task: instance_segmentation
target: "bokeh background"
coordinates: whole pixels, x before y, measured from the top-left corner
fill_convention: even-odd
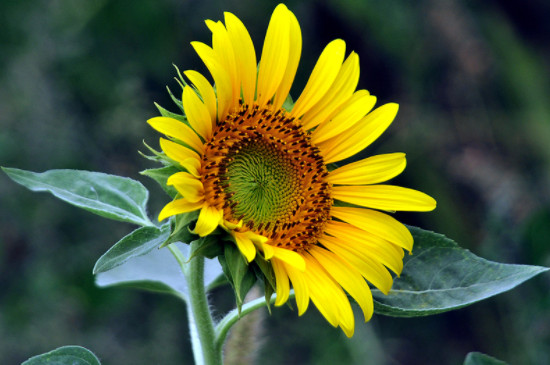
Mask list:
[[[346,0],[288,0],[287,4],[300,21],[304,40],[303,56],[293,94],[298,95],[325,44],[338,37],[361,56],[361,87],[378,96],[380,103],[395,101],[401,106],[396,122],[365,154],[401,151],[408,154],[408,169],[395,182],[425,191],[439,200],[434,213],[398,215],[404,222],[444,233],[482,257],[495,261],[550,266],[550,21],[550,3],[544,0],[515,1],[403,0],[386,1]],[[184,69],[205,70],[188,42],[211,40],[203,19],[223,19],[223,11],[232,11],[247,25],[259,53],[270,14],[278,2],[245,0],[144,0],[140,1],[11,0],[0,2],[0,165],[39,171],[57,168],[86,169],[131,177],[144,183],[151,190],[150,215],[155,216],[168,199],[155,184],[137,173],[154,165],[138,155],[143,140],[157,147],[158,135],[144,122],[157,114],[154,101],[176,112],[164,86],[179,92],[172,63]],[[14,364],[62,345],[75,344],[92,349],[105,364],[192,364],[184,306],[175,298],[125,289],[96,289],[91,272],[96,259],[133,227],[127,224],[111,222],[62,203],[48,195],[28,192],[1,174],[0,179],[0,364]],[[255,338],[261,346],[255,351],[257,364],[461,364],[468,351],[481,351],[513,364],[550,364],[550,275],[544,274],[510,292],[457,311],[426,318],[400,319],[377,316],[366,325],[358,325],[356,337],[348,341],[340,330],[331,328],[313,308],[300,319],[285,306],[264,317]],[[221,289],[212,294],[212,300],[223,309],[231,307],[231,292]]]

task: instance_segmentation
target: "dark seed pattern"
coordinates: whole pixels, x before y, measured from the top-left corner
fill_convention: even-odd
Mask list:
[[[268,238],[271,245],[301,252],[311,245],[315,245],[330,217],[330,209],[332,205],[331,186],[326,180],[328,173],[318,148],[312,144],[309,133],[283,110],[271,111],[255,104],[249,105],[241,101],[240,106],[214,127],[212,138],[206,144],[201,163],[201,177],[207,202],[219,209],[223,209],[225,219],[236,224],[243,219],[243,230],[251,230]]]

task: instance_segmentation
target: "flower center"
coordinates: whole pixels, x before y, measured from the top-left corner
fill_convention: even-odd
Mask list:
[[[256,105],[249,106],[243,103],[239,109],[215,126],[211,140],[207,142],[201,165],[201,174],[207,202],[219,209],[224,209],[224,219],[237,223],[242,220],[245,226],[254,231],[269,238],[269,244],[300,251],[317,242],[317,238],[322,234],[325,223],[329,218],[332,204],[331,185],[325,181],[328,173],[318,149],[311,143],[309,135],[282,109],[274,113],[267,109],[261,109]]]
[[[220,171],[227,179],[227,183],[224,187],[226,194],[231,196],[230,200],[236,203],[232,212],[234,216],[241,217],[246,222],[254,222],[255,227],[261,223],[265,224],[276,221],[285,221],[289,219],[296,208],[299,199],[300,183],[296,168],[286,154],[279,150],[276,144],[262,138],[255,141],[245,141],[235,146],[229,154],[224,171]]]

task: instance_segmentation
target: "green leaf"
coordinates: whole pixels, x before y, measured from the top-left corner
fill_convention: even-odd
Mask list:
[[[177,196],[178,192],[174,187],[167,185],[167,181],[170,176],[176,173],[182,171],[173,166],[164,166],[166,167],[151,169],[147,169],[139,173],[146,176],[151,178],[156,181],[167,194],[173,199]]]
[[[85,348],[78,346],[64,346],[43,354],[35,356],[22,363],[22,365],[100,365],[99,359],[90,351]]]
[[[507,363],[487,355],[477,352],[470,352],[466,357],[465,362],[464,360],[464,365],[507,365]]]
[[[427,231],[414,227],[409,227],[415,242],[413,254],[405,256],[403,272],[400,277],[395,279],[393,287],[389,294],[385,295],[377,290],[372,290],[375,301],[375,312],[386,315],[400,317],[413,317],[430,315],[460,308],[509,290],[529,279],[550,269],[544,267],[496,263],[478,257],[467,250],[459,247],[455,242],[442,235]]]
[[[134,257],[145,255],[152,250],[159,247],[168,238],[170,231],[169,223],[160,228],[147,226],[139,228],[123,238],[119,241],[100,257],[94,266],[93,273],[96,274],[110,270],[123,264]]]
[[[256,281],[256,277],[249,267],[239,249],[234,244],[226,244],[224,250],[224,255],[218,257],[219,260],[225,274],[233,287],[235,293],[237,308],[240,314],[242,305],[247,294]]]
[[[185,300],[188,298],[188,288],[186,280],[177,261],[168,248],[163,248],[159,249],[153,249],[144,255],[134,256],[130,258],[120,265],[96,275],[96,284],[100,287],[130,287],[148,291],[152,291],[170,294],[174,295]],[[210,285],[223,273],[219,264],[216,260],[205,259],[205,286]],[[174,243],[187,259],[189,256],[190,250],[189,245],[181,243]]]
[[[45,191],[68,203],[107,218],[148,226],[152,225],[146,214],[146,205],[148,198],[148,190],[140,183],[131,179],[102,173],[76,170],[52,170],[41,173],[37,173],[13,168],[2,168],[11,179],[33,191],[40,192]]]
[[[212,259],[222,254],[223,254],[223,243],[220,242],[220,235],[210,235],[203,237],[198,238],[197,243],[199,244],[191,246],[191,251],[189,260],[198,255],[206,257]]]
[[[192,242],[199,238],[199,236],[191,232],[190,225],[197,220],[200,210],[196,210],[174,216],[170,221],[172,225],[172,231],[170,235],[167,240],[163,243],[161,247],[164,247],[175,242]]]

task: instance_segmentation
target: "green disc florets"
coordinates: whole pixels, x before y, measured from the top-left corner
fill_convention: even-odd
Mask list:
[[[227,184],[226,192],[231,196],[230,200],[237,204],[233,207],[236,216],[242,216],[244,222],[252,221],[256,224],[279,221],[285,221],[297,206],[296,196],[299,191],[298,171],[286,154],[278,150],[267,141],[261,139],[257,141],[252,141],[243,146],[232,157],[232,161],[228,163],[226,172]]]

